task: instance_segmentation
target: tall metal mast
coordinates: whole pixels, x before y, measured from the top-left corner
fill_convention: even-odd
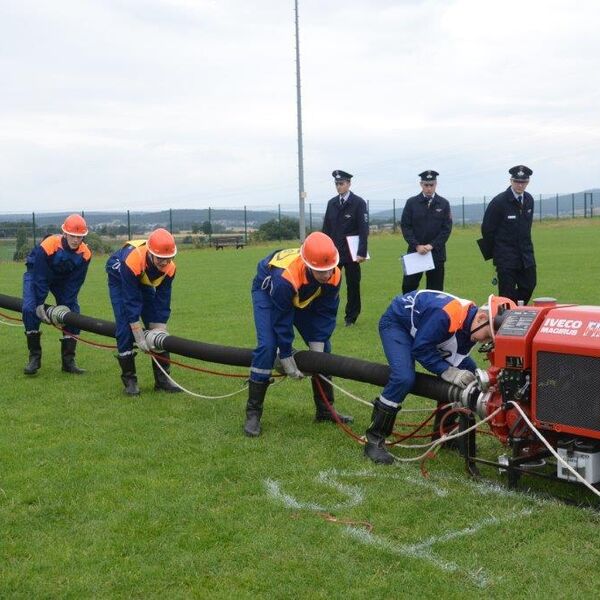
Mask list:
[[[298,154],[298,171],[299,193],[299,233],[300,241],[303,242],[306,234],[305,215],[305,203],[306,193],[304,187],[303,143],[302,124],[301,87],[300,62],[299,18],[298,13],[298,0],[295,0],[295,24],[296,46],[296,70],[297,104],[297,132]]]

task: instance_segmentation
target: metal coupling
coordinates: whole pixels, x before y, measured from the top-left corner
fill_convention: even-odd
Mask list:
[[[50,306],[46,309],[46,313],[52,323],[57,326],[64,325],[64,317],[71,311],[69,307],[62,305],[56,306]]]
[[[162,329],[151,329],[144,332],[146,341],[150,350],[156,352],[160,352],[164,350],[163,343],[165,338],[169,336],[168,332]]]

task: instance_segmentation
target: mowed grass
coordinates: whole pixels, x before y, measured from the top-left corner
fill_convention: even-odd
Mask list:
[[[59,332],[44,325],[42,370],[31,379],[21,374],[27,355],[22,328],[2,326],[0,421],[0,597],[330,598],[477,597],[594,597],[600,584],[599,514],[539,498],[526,492],[527,485],[541,490],[536,481],[524,480],[520,492],[507,492],[498,473],[487,469],[483,483],[471,482],[458,455],[443,450],[428,466],[429,478],[423,477],[416,463],[379,468],[363,459],[362,448],[332,425],[314,425],[310,383],[282,381],[268,391],[261,438],[249,440],[242,435],[245,392],[220,400],[154,393],[149,358],[137,356],[142,396],[125,398],[113,352],[79,344],[78,363],[89,371],[80,377],[60,373]],[[277,245],[241,249],[181,251],[169,329],[175,335],[208,342],[252,348],[254,336],[249,290],[256,262]],[[539,277],[536,295],[553,296],[564,302],[598,304],[598,220],[536,224],[534,230]],[[399,235],[371,237],[371,261],[363,269],[363,312],[355,328],[338,327],[333,338],[334,352],[384,363],[376,321],[400,288],[401,270],[398,258],[406,249]],[[482,303],[493,290],[491,265],[482,261],[475,246],[476,228],[455,229],[449,245],[446,290]],[[83,314],[112,319],[103,268],[106,257],[95,257],[80,297]],[[173,368],[176,379],[199,395],[220,396],[241,389],[244,380]],[[22,265],[3,261],[1,293],[21,296]],[[361,435],[369,422],[369,407],[337,394],[338,409],[355,414],[354,430]],[[337,380],[354,394],[370,401],[380,391],[371,385]],[[480,442],[487,455],[494,459],[505,450],[491,437]],[[235,374],[245,370],[181,359],[190,364]],[[410,397],[405,407],[432,406],[431,401]],[[401,420],[418,421],[420,414],[400,413]],[[109,339],[83,333],[86,339],[107,344]],[[398,456],[411,457],[415,452],[396,450]],[[324,519],[323,512],[334,515],[338,522]],[[544,489],[565,492],[553,484]]]

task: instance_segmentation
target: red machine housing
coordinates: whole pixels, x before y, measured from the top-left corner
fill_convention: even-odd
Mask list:
[[[545,317],[534,338],[532,376],[534,382],[531,399],[532,412],[536,426],[541,429],[567,433],[594,439],[600,439],[600,307],[590,306],[571,306],[553,309],[546,313]]]
[[[508,311],[496,335],[494,350],[487,355],[492,365],[488,371],[491,387],[484,409],[488,415],[508,401],[516,401],[539,429],[547,431],[547,437],[552,443],[567,436],[600,440],[600,307],[588,306],[558,305],[554,302],[543,301]],[[530,440],[532,449],[538,446],[538,441],[515,410],[509,405],[490,422],[491,431],[506,445],[515,439]]]

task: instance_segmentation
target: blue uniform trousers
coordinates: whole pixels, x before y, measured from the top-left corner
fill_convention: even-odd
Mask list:
[[[116,327],[115,335],[119,354],[123,354],[133,351],[134,339],[128,319],[126,315],[124,298],[122,292],[120,277],[118,274],[114,275],[109,271],[108,280],[109,294],[115,317]],[[144,302],[141,317],[144,324],[145,328],[149,328],[149,322],[159,322],[150,302]]]
[[[414,385],[415,379],[415,362],[412,356],[413,339],[409,332],[403,327],[391,320],[382,317],[379,324],[379,333],[384,351],[391,371],[389,379],[380,396],[380,401],[391,409],[399,410],[401,404]]]
[[[22,315],[25,331],[38,331],[41,323],[35,312],[37,306],[34,288],[33,273],[26,271],[23,276],[23,292]],[[49,290],[53,295],[57,305],[62,305],[66,306],[73,312],[80,314],[80,307],[72,290],[69,290],[67,284],[54,283],[49,286]],[[71,333],[78,336],[80,329],[66,324],[63,328],[64,333]]]
[[[252,291],[253,313],[257,339],[257,345],[252,356],[250,379],[255,382],[265,383],[270,379],[271,373],[277,354],[277,336],[272,324],[271,313],[273,303],[267,290],[256,289]],[[294,309],[294,325],[307,345],[311,341],[318,341],[318,335],[309,309],[300,310]],[[330,340],[326,340],[324,352],[331,352]]]

